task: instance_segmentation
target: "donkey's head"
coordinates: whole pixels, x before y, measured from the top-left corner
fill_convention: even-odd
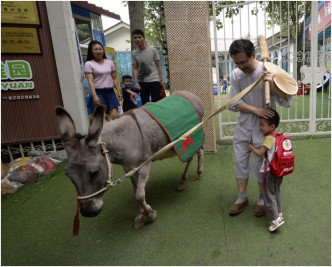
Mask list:
[[[94,118],[89,130],[88,135],[84,136],[77,133],[74,122],[69,113],[63,107],[56,107],[56,113],[57,121],[59,126],[63,143],[68,156],[68,163],[65,169],[65,173],[72,181],[76,188],[78,196],[87,196],[99,191],[107,185],[108,173],[107,162],[101,151],[101,148],[99,144],[99,139],[103,126],[105,107],[103,106],[98,106],[94,113]],[[101,193],[91,198],[80,200],[80,211],[83,216],[91,217],[99,214],[103,205],[102,197],[103,193]]]

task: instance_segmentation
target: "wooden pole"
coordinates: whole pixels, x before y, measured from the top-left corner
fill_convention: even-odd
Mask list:
[[[260,35],[257,39],[260,50],[260,56],[263,62],[265,62],[269,61],[269,52],[266,40],[264,36]],[[269,106],[270,106],[270,86],[269,81],[265,81],[265,104]]]

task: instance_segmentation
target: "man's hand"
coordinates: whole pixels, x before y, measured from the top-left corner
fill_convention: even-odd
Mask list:
[[[259,117],[265,118],[266,119],[270,118],[274,116],[274,111],[270,109],[262,108],[256,108],[255,111],[255,115]]]
[[[275,75],[272,73],[266,71],[263,79],[265,81],[273,82],[273,79]]]
[[[139,90],[140,91],[141,90],[141,86],[137,83],[135,85],[135,89]]]

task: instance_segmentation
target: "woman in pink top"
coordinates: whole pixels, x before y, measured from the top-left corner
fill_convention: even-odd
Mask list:
[[[106,106],[107,108],[106,114],[111,117],[118,116],[118,106],[120,105],[113,88],[115,87],[117,90],[119,99],[122,100],[122,93],[117,79],[116,72],[114,64],[111,60],[106,59],[105,51],[102,45],[99,41],[94,40],[89,43],[88,50],[87,61],[85,64],[85,72],[89,85],[92,95],[93,102],[95,105],[102,104]]]

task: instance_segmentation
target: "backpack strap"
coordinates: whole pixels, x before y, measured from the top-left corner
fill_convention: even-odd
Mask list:
[[[283,133],[274,132],[269,134],[267,134],[275,137],[276,137],[283,134]]]
[[[266,182],[267,172],[267,167],[269,164],[267,152],[265,152],[264,167],[263,183],[265,186]]]
[[[266,184],[267,171],[267,167],[270,163],[268,159],[268,155],[266,150],[265,154],[264,165],[264,166],[263,184]],[[277,136],[279,135],[282,135],[282,133],[273,132],[273,133],[268,134],[272,136],[274,136],[277,140]],[[274,154],[272,158],[274,157],[277,151],[277,146],[276,144]]]

